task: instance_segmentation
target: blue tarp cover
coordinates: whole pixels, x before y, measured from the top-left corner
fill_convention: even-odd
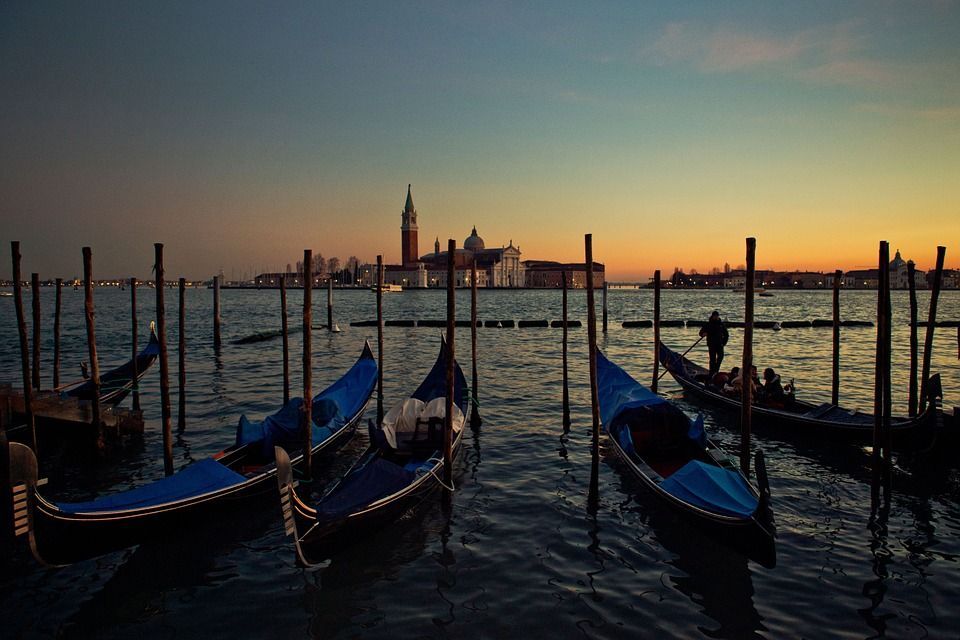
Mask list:
[[[56,506],[66,513],[111,512],[164,504],[232,486],[245,481],[243,476],[229,469],[212,458],[208,458],[197,462],[172,475],[147,485],[126,491],[101,497],[92,501],[72,503],[57,503]]]
[[[364,405],[372,392],[377,380],[377,366],[375,360],[365,353],[347,373],[313,399],[311,410],[313,424],[312,439],[314,445],[319,444],[344,427],[347,423]],[[289,450],[301,449],[300,420],[303,398],[293,398],[277,412],[261,421],[251,421],[242,415],[238,424],[236,444],[240,445],[262,440],[263,454],[267,459],[273,458],[273,447],[277,445]]]
[[[399,491],[411,483],[415,477],[415,473],[379,457],[375,457],[372,461],[345,477],[334,492],[322,499],[316,506],[319,520],[334,519],[359,510],[377,500]]]
[[[608,360],[603,353],[597,350],[597,371],[598,401],[600,406],[601,420],[605,428],[609,430],[617,417],[632,409],[661,404],[667,401],[639,383],[622,369]]]
[[[682,467],[661,483],[660,488],[683,501],[701,508],[709,512],[736,517],[749,517],[757,510],[758,500],[751,492],[741,475],[733,471],[694,460]]]

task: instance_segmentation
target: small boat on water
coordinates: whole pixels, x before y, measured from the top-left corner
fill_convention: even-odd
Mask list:
[[[851,410],[829,403],[816,404],[794,399],[776,406],[767,406],[759,402],[752,407],[755,426],[777,429],[794,436],[826,435],[832,438],[862,445],[871,444],[873,440],[874,418],[873,414]],[[661,343],[659,349],[661,364],[686,391],[697,397],[728,408],[737,410],[741,407],[740,394],[729,395],[715,385],[707,384],[708,370],[694,363]],[[917,449],[928,447],[937,436],[938,414],[935,398],[920,416],[892,418],[891,425],[894,447]],[[931,389],[940,389],[939,374],[931,378]]]
[[[381,292],[387,293],[392,292],[402,292],[403,290],[402,285],[394,284],[384,284],[380,287]],[[370,287],[372,291],[376,292],[377,288],[377,284]]]
[[[275,498],[274,445],[281,444],[293,450],[293,464],[299,463],[303,457],[297,446],[301,439],[302,398],[293,398],[275,414],[257,422],[240,417],[235,444],[221,452],[193,463],[172,475],[134,489],[101,496],[89,501],[68,503],[51,500],[40,493],[36,458],[30,448],[18,443],[10,443],[10,474],[16,520],[15,535],[27,537],[31,551],[39,562],[51,565],[67,564],[145,541],[170,535],[225,510],[236,510],[262,499]],[[376,385],[378,368],[369,347],[365,345],[361,356],[345,374],[312,400],[312,453],[331,451],[349,440]]]
[[[150,328],[150,337],[147,344],[136,357],[134,366],[134,359],[100,375],[100,404],[115,405],[122,401],[130,392],[156,360],[160,353],[159,343],[155,330],[155,324],[151,321]],[[89,400],[93,399],[94,385],[91,380],[86,380],[61,390],[62,395],[76,398],[80,400]],[[136,380],[134,380],[134,368],[136,372]]]
[[[297,495],[288,456],[282,447],[275,448],[278,472],[277,478],[286,533],[293,538],[299,564],[313,566],[326,559],[341,545],[357,536],[386,525],[420,502],[442,483],[444,468],[443,451],[446,408],[446,344],[442,341],[440,353],[433,367],[410,397],[392,408],[378,425],[370,422],[370,445],[356,463],[313,504],[309,504]],[[452,449],[455,458],[461,444],[466,406],[466,382],[459,364],[454,361],[454,388]]]
[[[769,502],[770,496],[762,453],[758,451],[756,465],[759,488],[751,483],[728,456],[708,438],[704,430],[702,415],[693,421],[672,403],[642,385],[597,349],[597,387],[602,424],[619,456],[643,485],[674,509],[765,566],[772,567],[776,564],[775,529]]]

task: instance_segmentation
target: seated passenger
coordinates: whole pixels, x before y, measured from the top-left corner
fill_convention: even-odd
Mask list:
[[[779,376],[772,368],[766,368],[763,375],[764,383],[760,391],[762,400],[769,405],[783,406],[786,398]]]

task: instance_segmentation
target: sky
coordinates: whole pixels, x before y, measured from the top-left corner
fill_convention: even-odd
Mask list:
[[[69,277],[82,273],[81,246],[93,247],[95,277],[150,276],[154,242],[164,242],[166,275],[204,278],[222,270],[227,277],[283,268],[309,248],[328,257],[400,260],[400,216],[409,182],[418,212],[421,255],[432,251],[434,238],[465,240],[474,224],[488,247],[519,244],[523,259],[583,260],[583,233],[592,233],[595,259],[606,264],[608,280],[644,279],[657,269],[667,271],[744,263],[745,237],[756,236],[758,268],[827,270],[874,267],[880,239],[924,269],[932,268],[937,245],[947,245],[947,267],[960,264],[960,1],[896,2],[493,2],[53,2],[9,0],[0,4],[0,238],[0,277],[10,277],[9,241],[21,240],[24,273]]]

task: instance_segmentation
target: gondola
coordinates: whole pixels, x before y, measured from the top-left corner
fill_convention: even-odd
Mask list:
[[[762,403],[755,403],[751,409],[755,427],[775,429],[792,436],[818,436],[863,445],[871,444],[873,440],[874,416],[828,403],[817,404],[791,399],[779,406],[766,406]],[[685,390],[693,395],[725,407],[738,410],[741,406],[740,395],[729,395],[719,388],[705,383],[708,374],[707,370],[660,343],[659,347],[660,361],[664,367]],[[903,449],[921,449],[931,446],[938,432],[938,411],[933,400],[922,414],[916,417],[893,418],[891,422],[893,447]],[[930,379],[930,389],[939,389],[939,374]],[[932,393],[934,400],[938,394]]]
[[[302,398],[294,398],[272,415],[257,423],[241,416],[235,444],[221,452],[194,463],[172,475],[135,489],[103,496],[87,502],[62,503],[49,500],[38,491],[36,458],[28,446],[10,443],[11,486],[14,490],[15,534],[27,536],[33,555],[43,564],[62,565],[132,545],[145,540],[170,535],[199,516],[208,517],[220,510],[234,510],[260,499],[267,499],[276,492],[273,446],[281,444],[295,450],[301,437]],[[377,365],[369,348],[366,344],[356,363],[340,378],[312,400],[312,453],[331,451],[348,440],[361,417],[377,381]],[[293,464],[302,461],[302,449],[294,453]]]
[[[134,387],[134,358],[124,364],[100,375],[100,404],[115,405],[122,401]],[[149,368],[156,360],[160,351],[158,339],[154,329],[154,323],[151,321],[149,341],[136,357],[137,382],[141,379]],[[80,400],[89,400],[93,399],[94,385],[90,379],[70,387],[61,392],[64,396],[76,398]]]
[[[287,454],[281,446],[275,449],[278,471],[277,478],[286,533],[293,538],[299,563],[305,566],[314,566],[327,559],[338,546],[360,535],[389,523],[417,504],[443,483],[443,449],[446,407],[446,347],[442,342],[439,356],[429,373],[410,397],[395,406],[384,416],[382,424],[369,423],[371,444],[355,464],[312,505],[298,497]],[[463,431],[466,382],[460,366],[454,361],[453,455],[459,451]]]
[[[730,458],[709,439],[704,431],[702,415],[693,421],[672,403],[643,386],[597,349],[597,388],[602,425],[620,458],[645,486],[670,507],[707,530],[713,535],[769,568],[776,564],[775,531],[769,501],[769,492],[762,452],[757,452],[756,470],[759,488],[747,480]]]

